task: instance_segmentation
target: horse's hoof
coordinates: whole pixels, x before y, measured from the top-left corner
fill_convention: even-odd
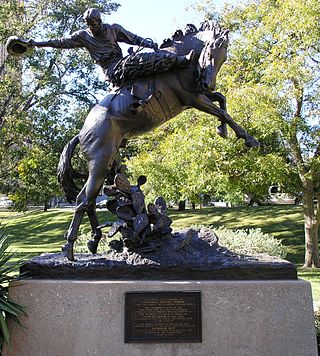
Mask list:
[[[68,241],[63,247],[62,245],[62,253],[64,257],[68,257],[66,258],[71,261],[75,261],[74,257],[73,248],[73,242]]]
[[[89,250],[92,254],[96,254],[97,252],[98,245],[99,241],[95,240],[89,240],[87,244],[87,246]]]
[[[246,140],[245,144],[246,146],[251,148],[253,147],[257,147],[261,146],[261,143],[255,139],[253,138]]]
[[[222,138],[226,138],[228,137],[227,126],[224,124],[222,124],[217,127],[217,131],[218,135],[222,137]]]

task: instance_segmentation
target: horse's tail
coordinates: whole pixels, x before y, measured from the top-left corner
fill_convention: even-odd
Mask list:
[[[65,146],[61,155],[60,158],[57,171],[58,180],[64,192],[67,201],[71,203],[76,201],[76,198],[80,190],[77,186],[74,181],[75,178],[85,178],[86,176],[80,173],[76,172],[73,168],[71,164],[71,158],[73,154],[75,148],[79,142],[79,138],[77,134],[66,146]]]

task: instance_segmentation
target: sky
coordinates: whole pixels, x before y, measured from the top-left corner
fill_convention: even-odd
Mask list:
[[[193,9],[192,5],[206,2],[206,0],[119,0],[113,0],[121,5],[116,12],[112,12],[110,15],[102,14],[102,22],[111,24],[116,23],[121,25],[127,30],[136,34],[144,38],[150,38],[160,46],[164,39],[170,38],[177,29],[183,29],[187,23],[192,23],[198,27],[203,21],[203,15]],[[127,55],[127,50],[130,45],[119,43],[124,55]],[[211,0],[217,8],[226,0]]]
[[[114,0],[121,5],[117,12],[112,12],[111,16],[105,15],[103,18],[104,22],[110,23],[117,23],[121,25],[127,30],[145,38],[146,37],[150,38],[160,45],[164,39],[169,38],[177,29],[182,28],[188,23],[193,23],[198,27],[203,20],[202,16],[192,9],[191,5],[201,2],[194,0],[122,0]],[[216,4],[221,2],[221,0],[214,0]]]

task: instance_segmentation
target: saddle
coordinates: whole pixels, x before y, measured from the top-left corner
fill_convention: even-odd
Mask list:
[[[195,56],[195,52],[191,50],[188,55],[177,55],[172,53],[154,52],[133,53],[133,52],[129,50],[129,55],[119,60],[113,67],[109,67],[107,74],[108,79],[116,89],[116,92],[120,92],[122,88],[126,88],[130,93],[134,99],[133,103],[128,106],[129,110],[133,113],[140,113],[146,105],[153,99],[159,103],[155,105],[160,105],[161,109],[164,113],[164,117],[167,117],[168,108],[166,103],[160,103],[159,98],[161,94],[156,88],[156,81],[153,76],[153,75],[166,72],[178,68],[184,68],[188,67]],[[136,79],[149,77],[149,80],[138,81]]]

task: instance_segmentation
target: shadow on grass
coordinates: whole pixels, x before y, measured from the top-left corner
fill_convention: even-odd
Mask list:
[[[64,242],[64,234],[67,230],[72,219],[73,214],[73,210],[54,209],[47,212],[38,212],[5,219],[3,222],[6,227],[6,232],[12,240],[12,249],[24,252],[30,252],[34,253],[59,251],[61,246]],[[85,215],[80,230],[86,232],[91,230],[88,219]],[[106,212],[98,212],[98,216],[103,222],[112,216]]]
[[[303,264],[304,260],[304,233],[302,208],[299,206],[260,206],[262,207],[208,208],[197,210],[188,210],[181,212],[170,210],[169,214],[173,221],[172,225],[174,229],[179,229],[195,225],[211,225],[215,227],[223,226],[230,229],[245,229],[260,228],[264,232],[272,235],[286,245],[288,249],[287,259],[297,264]],[[72,219],[73,210],[65,209],[52,209],[47,212],[30,212],[27,214],[18,215],[15,213],[8,215],[4,218],[0,219],[7,227],[7,232],[13,243],[13,248],[19,252],[27,253],[28,252],[35,253],[60,251],[60,247],[64,242],[64,234],[67,230]],[[107,221],[114,221],[114,217],[106,211],[97,210],[97,212],[100,223]],[[84,217],[83,223],[80,227],[80,231],[85,233],[91,230],[87,217]]]

